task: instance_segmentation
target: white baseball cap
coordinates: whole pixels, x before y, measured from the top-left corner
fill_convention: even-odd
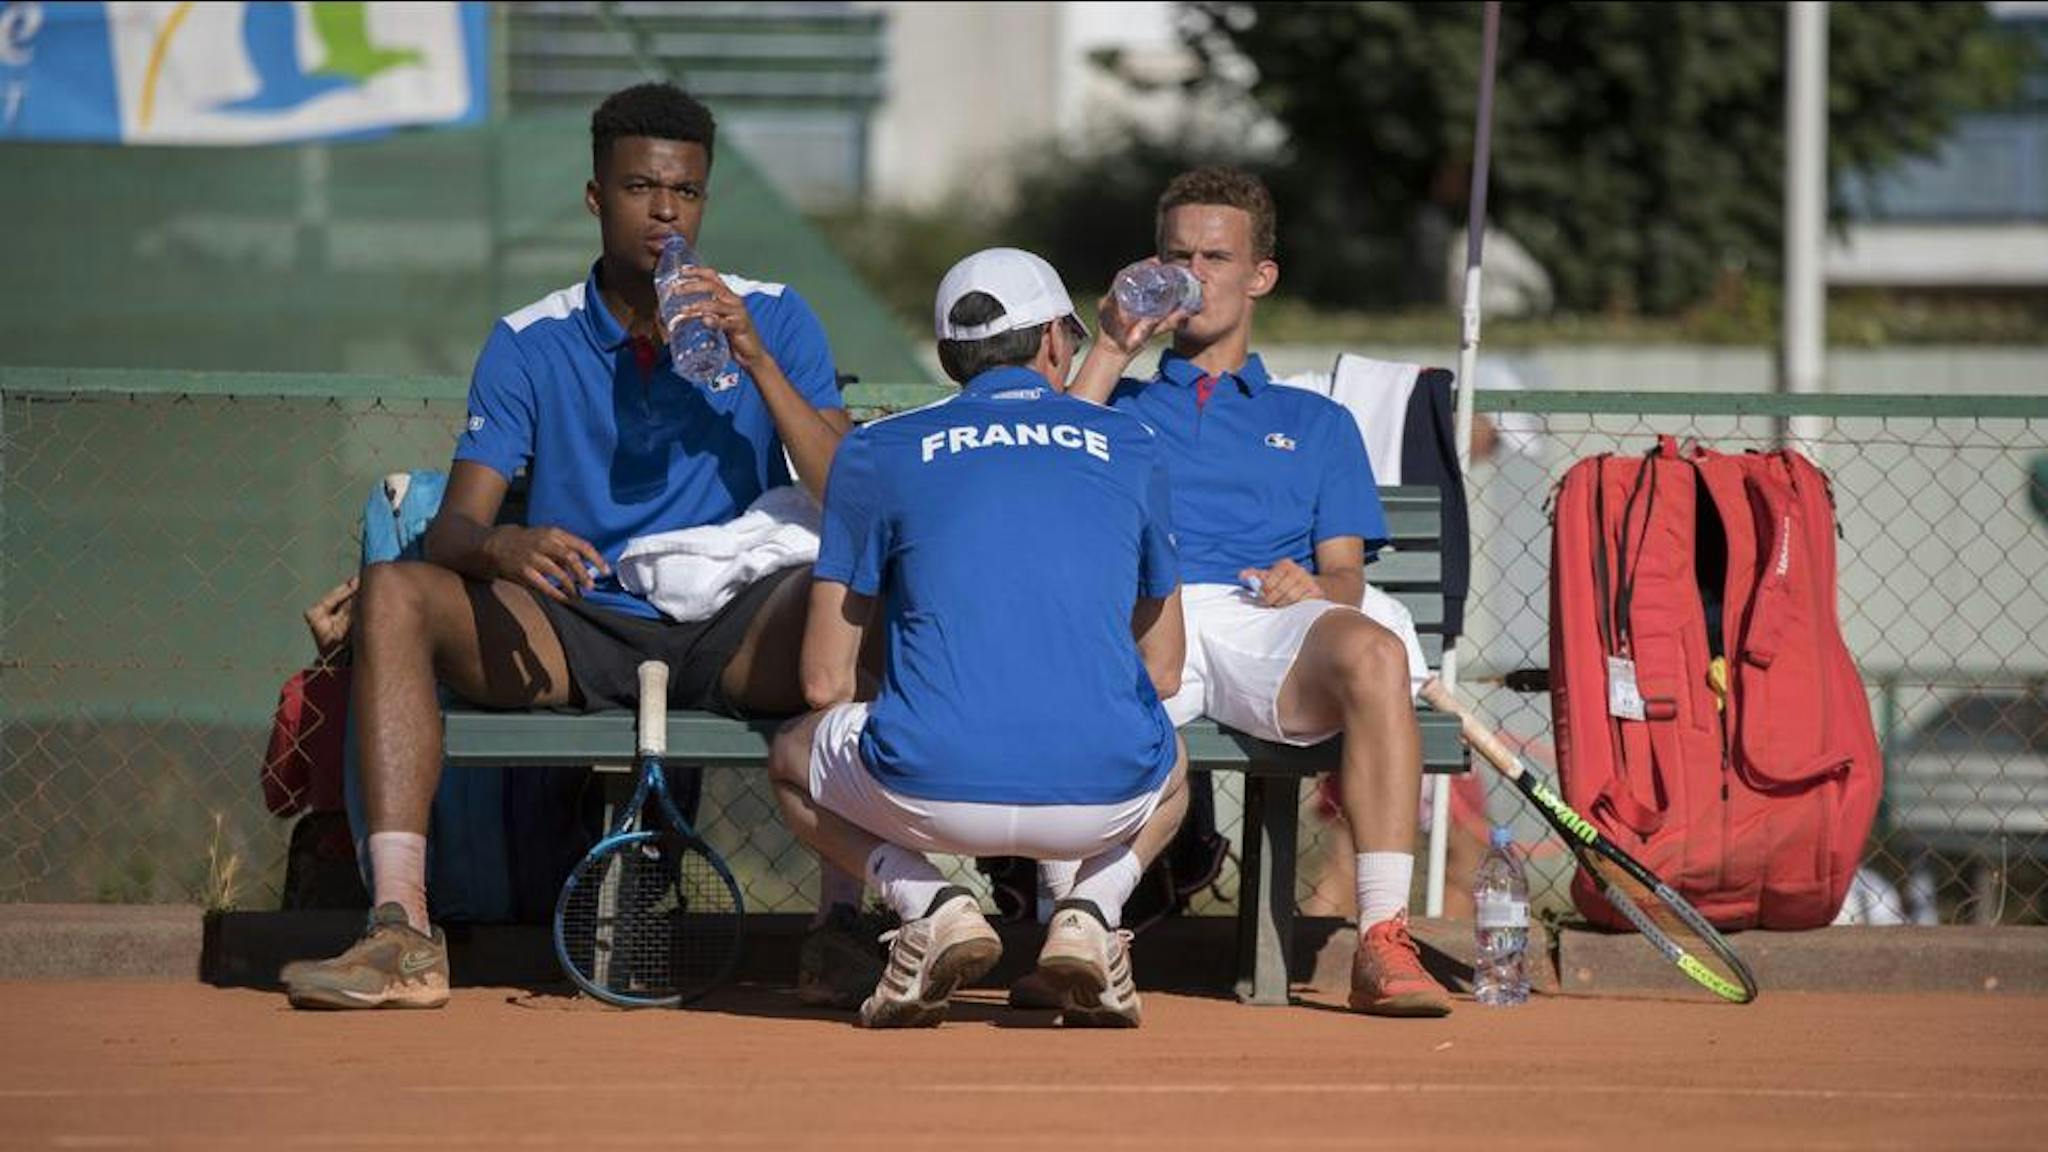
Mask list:
[[[1056,271],[1042,257],[1016,248],[990,248],[974,253],[955,264],[942,279],[935,300],[935,329],[939,339],[950,341],[975,341],[1065,318],[1083,336],[1086,330],[1074,316],[1074,307]],[[1004,313],[993,320],[976,325],[955,325],[948,318],[956,303],[971,292],[985,292],[1001,304]]]

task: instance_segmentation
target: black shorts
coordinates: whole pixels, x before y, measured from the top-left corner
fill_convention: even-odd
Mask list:
[[[536,596],[556,633],[583,710],[633,709],[638,699],[638,664],[649,659],[663,660],[670,665],[669,706],[676,709],[710,711],[736,717],[741,715],[720,687],[723,670],[740,647],[751,623],[783,582],[809,572],[808,565],[776,571],[750,585],[708,620],[681,623],[664,618],[645,618],[590,605],[578,600],[563,602]]]

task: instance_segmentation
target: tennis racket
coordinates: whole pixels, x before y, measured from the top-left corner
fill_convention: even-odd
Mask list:
[[[1498,737],[1461,706],[1439,679],[1431,679],[1419,694],[1438,711],[1458,717],[1465,740],[1529,799],[1574,853],[1579,865],[1592,877],[1602,896],[1675,966],[1698,985],[1733,1003],[1750,1003],[1759,992],[1750,970],[1720,933],[1680,895],[1614,843],[1552,791],[1533,766],[1506,747]]]
[[[668,665],[652,660],[639,665],[638,751],[640,780],[611,833],[591,848],[564,885],[554,914],[554,940],[560,965],[579,988],[602,1001],[625,1007],[675,1006],[696,1000],[730,978],[742,945],[743,897],[725,862],[704,842],[673,802],[662,768],[666,742]],[[659,821],[642,824],[651,799]]]

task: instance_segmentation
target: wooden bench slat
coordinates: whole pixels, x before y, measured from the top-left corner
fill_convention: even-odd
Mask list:
[[[1188,746],[1190,766],[1212,770],[1237,770],[1253,775],[1312,775],[1333,769],[1342,740],[1306,747],[1276,744],[1201,719],[1179,729]],[[1424,769],[1432,773],[1456,773],[1466,771],[1467,759],[1455,720],[1427,710],[1418,713],[1423,743]]]
[[[579,714],[490,711],[452,707],[444,713],[444,753],[449,764],[464,767],[508,767],[589,764],[630,770],[635,760],[634,714],[625,711]],[[1182,728],[1192,765],[1206,770],[1244,771],[1258,775],[1310,775],[1332,769],[1339,742],[1304,748],[1267,742],[1199,719]],[[669,716],[669,760],[718,768],[758,768],[765,765],[769,744],[782,722],[773,720],[737,720],[706,713],[678,712]],[[1462,772],[1467,760],[1452,719],[1425,710],[1420,714],[1426,771]]]
[[[1444,614],[1442,597],[1420,593],[1408,592],[1391,592],[1392,597],[1408,609],[1419,632],[1440,631]]]
[[[1385,552],[1365,567],[1365,577],[1371,583],[1382,586],[1403,584],[1418,585],[1436,585],[1440,589],[1442,579],[1441,558],[1438,553],[1400,552]]]

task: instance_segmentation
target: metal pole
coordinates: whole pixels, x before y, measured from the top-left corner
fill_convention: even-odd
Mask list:
[[[1824,349],[1826,305],[1822,246],[1825,238],[1827,186],[1827,4],[1822,0],[1796,0],[1787,6],[1785,129],[1786,140],[1783,310],[1780,391],[1795,394],[1823,392],[1825,381]],[[1793,416],[1781,428],[1781,442],[1817,460],[1819,424],[1816,418]]]
[[[1480,340],[1482,259],[1500,4],[1497,0],[1487,0],[1484,6],[1480,84],[1475,120],[1474,154],[1469,197],[1466,267],[1463,290],[1454,441],[1461,483],[1469,471],[1477,355]],[[1442,916],[1450,816],[1450,778],[1439,774],[1433,781],[1425,902],[1426,916]],[[1457,680],[1457,653],[1454,645],[1446,644],[1439,674],[1447,689],[1455,691]]]

